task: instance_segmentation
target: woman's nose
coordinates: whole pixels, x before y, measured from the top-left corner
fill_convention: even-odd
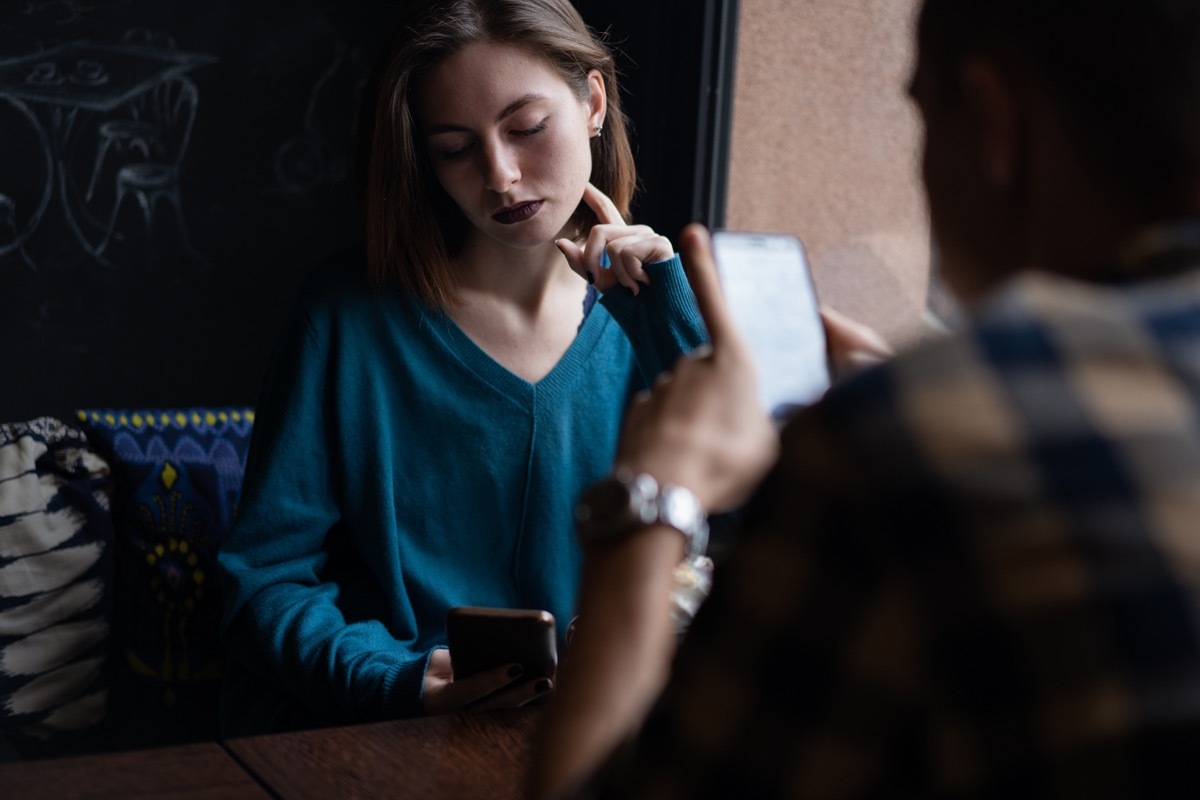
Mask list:
[[[484,176],[486,188],[492,191],[500,193],[505,192],[521,179],[517,156],[510,149],[502,145],[495,145],[485,151]]]

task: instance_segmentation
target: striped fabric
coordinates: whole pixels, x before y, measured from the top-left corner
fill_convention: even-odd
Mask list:
[[[978,314],[963,334],[925,346],[848,381],[786,427],[781,461],[749,508],[734,553],[716,572],[713,591],[680,651],[673,680],[632,754],[597,781],[611,797],[954,797],[959,798],[1198,797],[1200,742],[1200,270],[1134,284],[1101,287],[1044,275],[1019,278]]]
[[[107,495],[109,468],[105,461],[91,451],[83,434],[50,417],[0,426],[0,735],[46,738],[58,732],[83,730],[102,721],[107,695],[107,658],[111,610],[112,534]]]

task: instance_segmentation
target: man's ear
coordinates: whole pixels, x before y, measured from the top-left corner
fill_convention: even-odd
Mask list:
[[[996,188],[1007,188],[1014,185],[1019,167],[1018,117],[1018,105],[1011,80],[990,61],[980,58],[969,58],[960,67],[960,84],[966,108],[971,115],[976,128],[981,172]]]

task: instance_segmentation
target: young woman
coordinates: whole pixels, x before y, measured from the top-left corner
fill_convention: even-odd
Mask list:
[[[580,556],[573,534],[573,506],[584,488],[608,470],[628,399],[705,337],[703,327],[672,244],[648,228],[625,224],[635,176],[611,58],[567,0],[425,0],[407,13],[387,58],[377,98],[365,198],[366,254],[327,263],[304,283],[261,396],[237,524],[220,555],[228,653],[224,717],[227,735],[526,702],[550,687],[504,667],[454,682],[444,633],[445,612],[456,605],[540,608],[555,614],[561,635],[574,612]]]

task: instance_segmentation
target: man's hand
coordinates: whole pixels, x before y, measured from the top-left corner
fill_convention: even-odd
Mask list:
[[[530,797],[539,800],[561,796],[597,768],[621,740],[636,730],[666,683],[676,640],[670,614],[674,569],[684,554],[682,537],[673,528],[653,526],[587,551],[578,607],[579,623],[541,730],[530,778]],[[639,399],[631,411],[618,452],[617,465],[690,489],[708,510],[722,510],[741,503],[778,455],[778,436],[772,423],[760,408],[752,359],[725,306],[706,229],[693,225],[685,229],[681,241],[685,267],[710,336],[710,349],[682,360],[672,376],[660,378],[651,393]]]
[[[894,351],[885,339],[872,328],[828,307],[823,307],[820,312],[825,328],[830,358],[837,379],[859,370],[887,360],[894,356]]]
[[[673,483],[690,489],[709,512],[727,510],[743,502],[777,457],[778,437],[774,426],[759,404],[756,375],[750,351],[738,331],[724,300],[712,252],[709,234],[702,226],[693,225],[684,230],[681,242],[684,266],[709,334],[711,344],[680,360],[673,373],[659,378],[652,391],[639,397],[630,410],[615,465],[650,474],[661,483]]]

